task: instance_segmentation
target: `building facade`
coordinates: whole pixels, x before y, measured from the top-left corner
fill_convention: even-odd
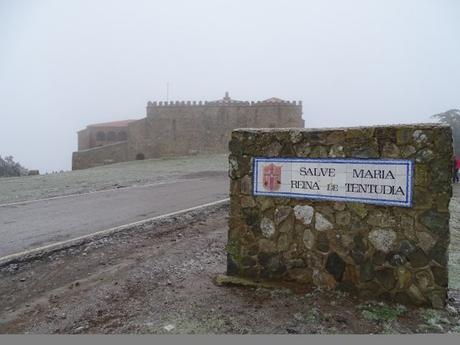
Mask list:
[[[78,151],[73,153],[72,160],[72,170],[83,169],[106,164],[142,159],[147,159],[168,156],[208,153],[224,153],[228,151],[228,144],[232,130],[236,128],[274,128],[278,127],[289,128],[305,127],[302,117],[302,103],[294,101],[285,101],[275,98],[255,102],[232,100],[226,92],[224,99],[215,101],[195,102],[148,102],[146,111],[148,116],[139,120],[130,120],[90,125],[85,129],[78,132]]]

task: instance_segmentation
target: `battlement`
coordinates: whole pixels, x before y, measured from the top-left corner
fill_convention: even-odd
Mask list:
[[[153,102],[149,101],[147,104],[147,107],[175,107],[198,106],[265,106],[263,105],[270,106],[284,105],[291,106],[301,106],[303,101],[283,101],[279,102],[257,101],[245,101],[225,102],[201,101],[158,101],[160,102],[155,101]]]
[[[229,97],[228,92],[226,92],[225,97],[222,99],[214,101],[158,101],[151,102],[150,100],[147,104],[147,108],[184,107],[198,107],[233,106],[246,106],[250,107],[269,106],[302,106],[302,101],[287,101],[276,98],[271,98],[266,100],[260,101],[246,101],[234,100]]]

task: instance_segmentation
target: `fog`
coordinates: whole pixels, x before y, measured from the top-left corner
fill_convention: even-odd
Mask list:
[[[96,1],[68,0],[67,1],[0,1],[0,155],[12,155],[27,168],[44,172],[71,168],[71,153],[77,149],[77,131],[92,123],[145,117],[146,101],[166,100],[166,83],[170,83],[169,100],[212,100],[221,98],[227,90],[231,97],[240,100],[261,100],[271,97],[303,101],[303,115],[307,127],[326,127],[377,124],[427,122],[433,114],[460,107],[460,2],[456,0],[314,1],[197,0],[193,1]]]

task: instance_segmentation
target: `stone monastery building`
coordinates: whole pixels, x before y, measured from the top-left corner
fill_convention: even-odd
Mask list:
[[[228,144],[232,130],[236,128],[304,127],[304,122],[302,118],[302,102],[286,101],[276,98],[272,98],[262,101],[239,101],[231,99],[227,92],[224,98],[216,101],[183,102],[148,102],[146,110],[147,115],[144,119],[119,121],[89,125],[84,129],[78,132],[78,151],[73,153],[72,162],[72,170],[83,169],[106,164],[135,160],[155,158],[164,156],[187,155],[202,153],[224,153],[228,151]]]

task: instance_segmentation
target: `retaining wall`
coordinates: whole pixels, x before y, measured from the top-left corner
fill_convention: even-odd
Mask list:
[[[72,158],[72,170],[84,169],[98,166],[108,164],[123,162],[128,160],[128,146],[126,141],[121,141],[123,142],[119,142],[85,150],[78,151],[73,153]]]

